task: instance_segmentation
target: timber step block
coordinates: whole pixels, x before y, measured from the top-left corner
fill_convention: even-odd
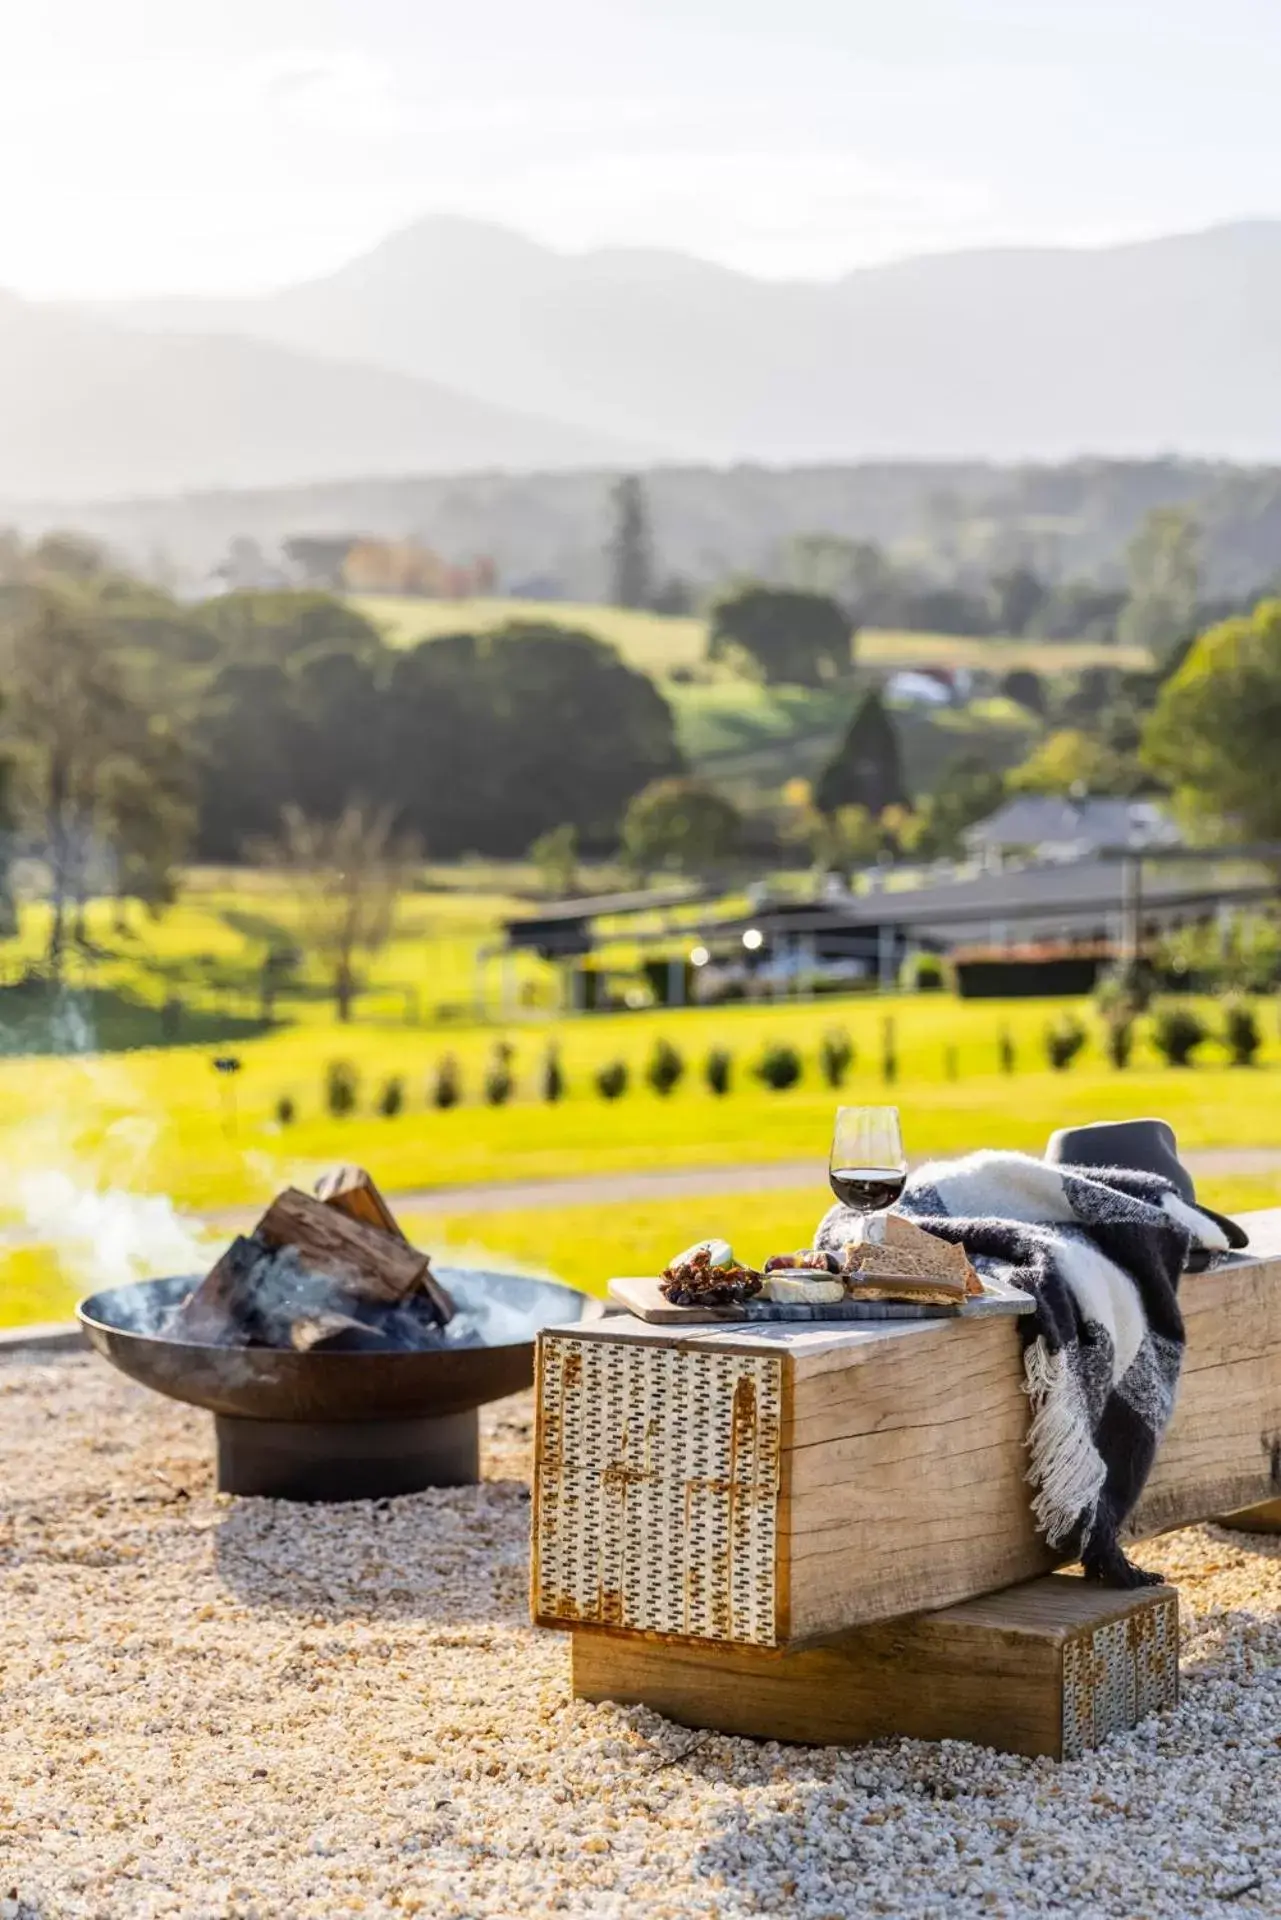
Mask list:
[[[1272,1535],[1281,1534],[1281,1499],[1275,1499],[1257,1505],[1219,1516],[1215,1524],[1232,1530]]]
[[[933,1613],[862,1627],[826,1644],[793,1652],[648,1638],[583,1627],[572,1635],[573,1692],[583,1700],[645,1705],[679,1723],[734,1735],[807,1744],[853,1744],[887,1738],[954,1739],[1022,1755],[1072,1759],[1178,1700],[1178,1594],[1169,1585],[1117,1592],[1066,1575],[1053,1575]]]
[[[537,1623],[574,1630],[595,1627],[795,1653],[867,1624],[948,1607],[1046,1574],[1060,1561],[1035,1528],[1026,1478],[1029,1407],[1017,1321],[1009,1318],[675,1327],[619,1316],[539,1335],[531,1598]],[[1180,1296],[1188,1339],[1176,1405],[1128,1533],[1138,1538],[1276,1500],[1281,1483],[1281,1257],[1281,1210],[1246,1217],[1252,1252],[1185,1279]]]

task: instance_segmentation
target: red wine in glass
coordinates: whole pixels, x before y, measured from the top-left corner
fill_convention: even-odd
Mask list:
[[[832,1167],[829,1172],[829,1183],[838,1200],[854,1211],[866,1214],[889,1209],[901,1195],[905,1182],[905,1170],[892,1168],[859,1168]]]
[[[903,1150],[898,1108],[892,1107],[842,1107],[837,1112],[829,1170],[829,1183],[838,1200],[856,1212],[867,1216],[891,1207],[902,1193],[906,1177],[906,1161]]]

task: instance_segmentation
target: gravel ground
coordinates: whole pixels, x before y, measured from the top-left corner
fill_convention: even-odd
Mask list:
[[[804,1916],[1182,1916],[1281,1911],[1281,1543],[1198,1529],[1151,1544],[1142,1557],[1181,1585],[1186,1613],[1185,1704],[1079,1763],[1027,1762],[956,1744],[806,1750],[691,1734],[646,1711],[576,1704],[568,1696],[568,1643],[524,1624],[530,1400],[504,1402],[486,1423],[486,1485],[373,1505],[310,1509],[214,1496],[205,1418],[136,1390],[92,1358],[31,1356],[0,1361],[0,1911],[3,1920],[132,1920],[133,1915],[266,1920],[358,1915]]]

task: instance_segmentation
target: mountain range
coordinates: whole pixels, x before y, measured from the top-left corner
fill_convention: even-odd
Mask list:
[[[73,309],[0,298],[0,494],[28,500],[302,483],[345,476],[682,462],[824,463],[867,459],[1041,461],[1182,454],[1247,461],[1281,461],[1281,221],[1259,221],[1109,248],[1012,248],[927,256],[857,271],[827,283],[767,281],[672,252],[611,248],[564,254],[490,224],[435,217],[419,222],[328,276],[249,299],[166,299]]]

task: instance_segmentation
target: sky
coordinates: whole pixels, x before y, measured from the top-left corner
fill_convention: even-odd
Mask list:
[[[253,292],[328,271],[426,213],[497,220],[562,249],[615,245],[672,247],[768,277],[828,278],[890,257],[991,244],[1096,244],[1281,213],[1281,0],[612,0],[43,0],[25,8],[10,0],[0,21],[0,284],[33,298]]]

